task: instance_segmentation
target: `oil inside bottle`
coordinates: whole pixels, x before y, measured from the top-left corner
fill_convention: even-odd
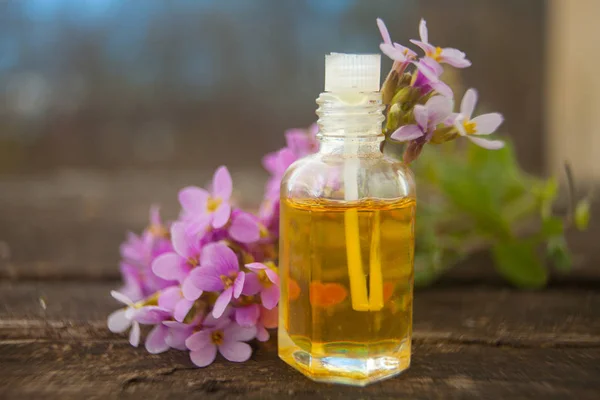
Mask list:
[[[280,264],[281,288],[279,336],[279,354],[284,361],[315,380],[363,385],[394,375],[408,368],[410,361],[410,345],[412,330],[413,270],[415,201],[413,197],[391,200],[365,199],[350,202],[346,201],[281,199]]]

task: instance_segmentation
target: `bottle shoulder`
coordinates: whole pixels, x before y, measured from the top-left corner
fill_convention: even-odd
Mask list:
[[[299,160],[290,166],[284,175],[281,184],[281,194],[283,198],[323,199],[340,200],[348,199],[348,192],[352,192],[357,199],[367,198],[382,199],[396,199],[408,197],[416,197],[416,192],[414,176],[411,170],[404,164],[382,155],[370,157],[350,157],[342,155],[336,155],[316,153]]]

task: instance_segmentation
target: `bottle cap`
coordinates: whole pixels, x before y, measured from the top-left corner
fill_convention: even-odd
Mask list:
[[[354,54],[333,53],[326,55],[325,80],[325,92],[342,92],[346,91],[361,92],[378,92],[380,88],[380,66],[381,60],[379,54]]]

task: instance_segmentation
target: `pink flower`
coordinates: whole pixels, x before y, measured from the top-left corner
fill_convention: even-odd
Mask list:
[[[280,207],[279,198],[279,192],[275,193],[269,193],[267,192],[259,210],[259,217],[261,222],[269,231],[274,237],[278,237],[279,233],[279,211]]]
[[[426,56],[438,62],[448,64],[458,68],[463,68],[471,66],[471,62],[465,58],[465,53],[453,48],[443,48],[434,46],[428,42],[428,31],[425,20],[421,19],[419,27],[420,41],[416,40],[411,40],[411,42],[420,47],[425,52]]]
[[[416,124],[402,126],[391,134],[391,138],[398,141],[409,141],[422,138],[426,141],[429,141],[437,125],[445,121],[452,111],[452,101],[446,97],[442,96],[434,96],[428,100],[425,105],[416,105],[414,108],[414,115]]]
[[[498,140],[488,140],[472,136],[475,135],[488,135],[496,131],[503,121],[502,115],[498,113],[490,113],[471,118],[477,101],[477,93],[475,89],[468,89],[462,100],[460,112],[455,120],[454,125],[461,136],[465,136],[474,143],[479,146],[484,148],[493,150],[502,148],[505,142]]]
[[[174,305],[175,317],[176,321],[182,321],[185,316],[193,304],[193,301],[199,298],[202,292],[189,278],[190,271],[200,264],[201,242],[201,238],[196,234],[190,232],[184,223],[178,222],[171,225],[171,238],[174,250],[173,252],[166,253],[156,258],[152,265],[152,271],[158,276],[162,278],[176,281],[181,284],[181,294],[184,296]],[[170,300],[174,299],[175,294],[169,292]]]
[[[251,263],[246,265],[245,267],[256,273],[247,275],[246,280],[247,292],[250,294],[260,293],[262,303],[264,307],[270,310],[277,306],[280,294],[279,289],[279,277],[277,273],[266,265],[261,263]]]
[[[412,59],[416,57],[416,53],[410,49],[401,45],[397,43],[392,43],[391,37],[387,28],[385,24],[381,18],[377,18],[377,24],[381,34],[383,41],[380,45],[381,51],[391,59],[400,63],[406,63]]]
[[[256,339],[263,342],[268,340],[270,336],[267,329],[277,328],[278,324],[278,307],[269,310],[263,307],[261,307],[259,319],[256,325],[257,330]]]
[[[162,324],[158,324],[149,332],[145,342],[145,347],[148,352],[152,354],[158,354],[167,351],[170,347],[165,340],[169,332],[169,328]]]
[[[217,292],[223,291],[217,299],[214,305],[212,314],[215,318],[219,318],[233,298],[237,299],[241,294],[244,287],[245,277],[245,273],[240,270],[238,259],[235,253],[229,247],[222,243],[211,243],[203,249],[200,263],[201,267],[194,269],[190,274],[189,278],[194,286],[204,291]]]
[[[296,128],[287,130],[285,134],[287,148],[298,158],[304,157],[314,153],[319,150],[319,143],[317,139],[318,126],[314,124],[307,129]]]
[[[260,239],[260,226],[259,222],[255,216],[249,213],[238,210],[233,210],[231,216],[231,222],[227,228],[227,232],[230,237],[237,242],[247,244],[255,242]]]
[[[118,291],[123,294],[129,298],[133,301],[138,301],[144,298],[144,284],[141,273],[138,268],[125,262],[121,262],[120,268],[121,274],[124,284]]]
[[[231,212],[230,198],[232,193],[232,181],[229,172],[225,166],[221,166],[216,171],[213,177],[211,193],[201,188],[191,186],[183,189],[179,192],[179,200],[183,209],[183,218],[189,222],[201,226],[209,224],[214,228],[221,228],[228,222]]]
[[[252,302],[253,296],[241,296],[240,299],[244,298],[242,302],[237,302],[236,306],[234,309],[234,318],[236,322],[241,326],[255,326],[257,323],[260,316],[260,308],[259,304]]]
[[[135,303],[126,296],[121,293],[115,291],[111,291],[111,296],[127,306],[110,314],[107,322],[109,330],[115,333],[123,333],[131,327],[129,339],[130,343],[135,347],[139,346],[140,336],[140,324],[157,324],[171,317],[169,311],[163,308],[155,306],[143,306]]]
[[[424,94],[429,93],[432,89],[440,94],[449,98],[453,98],[453,93],[450,87],[440,79],[440,75],[443,73],[443,69],[438,62],[430,58],[424,58],[413,64],[417,67],[416,77],[411,86],[421,89],[423,95]]]
[[[228,318],[222,318],[215,321],[215,326],[207,326],[206,320],[203,324],[203,329],[187,338],[185,342],[186,346],[190,351],[190,357],[193,363],[199,367],[204,367],[210,365],[216,357],[217,349],[228,361],[239,362],[244,362],[250,358],[252,351],[251,347],[245,342],[253,339],[256,335],[256,327],[242,327]]]
[[[182,322],[192,308],[196,299],[188,300],[190,299],[185,298],[181,286],[173,286],[162,290],[158,298],[158,306],[172,312],[175,321]]]
[[[139,236],[132,233],[127,233],[127,240],[120,246],[120,250],[123,260],[121,266],[121,271],[126,285],[120,290],[126,293],[126,295],[136,301],[155,292],[156,291],[173,284],[173,281],[165,280],[157,276],[152,272],[151,267],[153,260],[162,253],[173,251],[166,231],[160,219],[157,207],[153,206],[150,211],[150,227]]]
[[[168,327],[168,331],[164,339],[166,345],[172,348],[180,350],[187,350],[187,347],[185,346],[185,342],[194,332],[197,326],[197,323],[193,323],[187,324],[179,322],[173,321],[164,321],[162,324]]]

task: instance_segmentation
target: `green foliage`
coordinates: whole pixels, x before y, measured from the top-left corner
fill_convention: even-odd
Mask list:
[[[520,169],[510,142],[501,150],[489,151],[463,141],[460,148],[455,141],[438,146],[427,146],[418,161],[412,164],[419,187],[419,198],[416,233],[415,282],[418,286],[431,283],[454,264],[476,251],[490,249],[497,272],[512,284],[520,288],[533,289],[543,287],[548,279],[547,265],[553,265],[558,271],[567,272],[571,266],[571,257],[564,237],[570,218],[553,215],[553,208],[558,192],[558,182],[554,179],[542,179],[531,176]],[[589,202],[583,201],[577,205],[573,220],[578,228],[585,229],[589,220]]]
[[[588,200],[584,199],[576,205],[574,218],[575,226],[580,230],[585,230],[589,224],[590,214],[590,204]]]
[[[538,288],[542,287],[546,284],[548,275],[537,253],[535,247],[526,241],[516,239],[508,242],[500,242],[493,245],[492,252],[497,271],[506,279],[515,286],[523,288]]]

